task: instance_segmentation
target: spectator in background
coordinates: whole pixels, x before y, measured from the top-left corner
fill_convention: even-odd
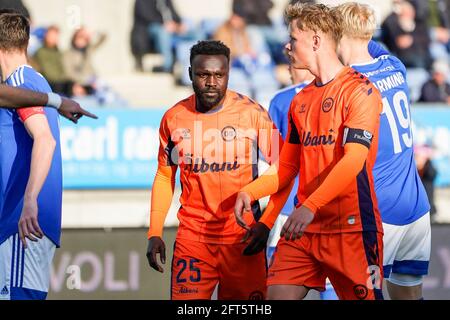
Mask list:
[[[12,9],[16,12],[25,16],[29,19],[30,19],[30,15],[28,10],[21,0],[0,0],[0,9]]]
[[[231,65],[244,64],[243,62],[237,62],[241,59],[245,59],[244,57],[248,56],[251,60],[256,57],[256,52],[252,48],[250,42],[250,38],[248,33],[246,23],[243,17],[235,13],[233,13],[229,19],[223,24],[218,28],[213,36],[214,40],[218,40],[222,41],[225,45],[229,47],[231,52],[230,56],[231,58]]]
[[[282,23],[278,29],[269,16],[269,12],[273,7],[273,0],[234,0],[232,6],[232,12],[243,18],[247,25],[248,32],[252,42],[252,46],[259,52],[264,51],[268,52],[276,63],[287,63],[283,53],[284,44],[287,40],[287,33]]]
[[[425,21],[430,33],[431,42],[430,49],[433,59],[448,58],[450,34],[449,30],[450,22],[447,12],[448,4],[449,0],[410,0],[416,9],[416,18]]]
[[[232,13],[229,19],[222,25],[218,28],[213,36],[213,39],[221,41],[231,50],[230,59],[231,70],[230,75],[229,85],[232,90],[238,90],[246,95],[248,95],[260,102],[268,99],[259,95],[263,91],[268,92],[278,90],[278,84],[273,75],[273,64],[269,53],[260,51],[253,47],[244,18],[237,13]]]
[[[195,30],[189,30],[187,26],[183,23],[181,18],[176,11],[171,0],[136,0],[134,11],[134,26],[132,32],[132,50],[135,56],[137,69],[142,69],[142,57],[149,49],[160,53],[163,57],[163,61],[162,65],[153,67],[153,72],[164,72],[171,73],[173,69],[174,59],[173,45],[175,41],[182,39],[195,39],[198,35]],[[147,44],[143,38],[142,39],[144,26],[147,32]]]
[[[419,146],[415,146],[414,151],[415,159],[419,174],[420,177],[426,191],[430,205],[430,212],[431,220],[435,222],[435,218],[437,211],[434,196],[434,182],[437,176],[437,171],[432,163],[432,148],[427,145],[423,145]]]
[[[47,30],[44,38],[44,42],[42,47],[38,49],[32,59],[32,62],[35,67],[48,81],[53,91],[66,96],[70,96],[82,93],[82,89],[73,82],[69,80],[66,74],[63,63],[63,55],[58,46],[60,32],[57,26],[51,25]]]
[[[82,90],[86,94],[93,94],[95,90],[96,73],[92,61],[92,56],[96,49],[97,49],[103,44],[106,39],[106,34],[99,34],[97,38],[93,43],[91,33],[84,27],[79,28],[81,29],[76,30],[72,37],[71,48],[64,53],[64,68],[68,77],[72,82],[80,84]]]
[[[381,39],[392,53],[398,57],[403,62],[407,68],[420,68],[429,69],[431,62],[431,55],[429,51],[430,42],[430,38],[427,26],[426,21],[416,16],[416,12],[414,7],[409,1],[401,0],[397,0],[394,4],[394,11],[385,20],[382,24],[381,29]]]
[[[42,47],[44,40],[46,32],[46,28],[44,27],[38,26],[34,26],[30,20],[31,25],[30,36],[29,44],[27,50],[27,55],[31,57],[34,56],[38,49]]]
[[[428,16],[427,14],[429,28],[432,28],[435,35],[436,40],[447,46],[450,39],[450,32],[449,34],[450,22],[449,18],[447,15],[447,10],[450,9],[447,4],[447,1],[441,0],[428,0]]]
[[[151,52],[156,52],[152,45],[151,41],[149,41],[148,32],[149,19],[147,17],[146,12],[144,9],[147,2],[143,0],[136,0],[134,7],[134,14],[133,25],[130,38],[131,50],[135,60],[135,70],[142,72],[143,70],[143,62],[142,60],[144,55]]]
[[[446,19],[450,24],[450,0],[445,0],[441,1],[445,4],[445,13],[444,11],[446,18]]]
[[[450,86],[447,80],[450,70],[448,62],[444,59],[440,59],[435,61],[432,66],[432,78],[426,82],[423,86],[421,91],[420,102],[432,102],[439,103],[437,102],[445,103],[450,105]]]

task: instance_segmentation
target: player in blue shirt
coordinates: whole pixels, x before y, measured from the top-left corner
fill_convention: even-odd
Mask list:
[[[14,110],[0,108],[0,288],[0,299],[46,299],[50,277],[50,269],[55,249],[60,244],[62,189],[62,176],[58,112],[54,108],[31,107]],[[26,52],[29,36],[29,22],[23,15],[10,13],[0,15],[0,65],[3,79],[7,85],[45,93],[52,92],[47,81],[27,64]]]
[[[374,168],[375,189],[379,208],[382,216],[384,233],[384,257],[383,262],[384,274],[391,299],[422,299],[422,278],[428,271],[431,246],[430,207],[425,191],[418,174],[413,152],[413,140],[411,128],[411,119],[409,91],[406,81],[406,68],[399,59],[391,55],[378,44],[370,40],[376,27],[374,12],[368,5],[353,3],[346,3],[336,7],[344,16],[344,35],[340,43],[339,52],[342,61],[367,77],[381,93],[383,100],[383,110],[380,120],[379,142],[376,162]]]
[[[289,64],[289,71],[293,85],[283,89],[277,93],[271,100],[269,108],[269,113],[273,122],[279,130],[284,141],[286,137],[288,129],[288,113],[292,99],[299,92],[315,78],[308,70],[295,69]],[[295,183],[285,205],[281,211],[271,231],[268,242],[267,256],[269,262],[278,242],[281,229],[288,217],[294,209],[295,199],[298,186],[298,178],[296,178]]]

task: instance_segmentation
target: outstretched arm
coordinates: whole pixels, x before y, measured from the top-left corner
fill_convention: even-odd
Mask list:
[[[85,110],[75,101],[65,98],[61,98],[59,95],[52,93],[47,94],[24,89],[16,88],[2,84],[0,84],[0,106],[8,108],[18,108],[36,106],[48,106],[56,108],[61,115],[75,123],[83,116],[87,116],[92,118],[97,119],[96,115],[92,114]]]
[[[89,112],[85,110],[75,101],[70,99],[64,98],[62,98],[61,106],[58,109],[59,114],[62,116],[75,123],[77,123],[79,119],[83,116],[86,116],[95,119],[99,118],[96,115]]]
[[[4,84],[0,84],[0,106],[8,108],[15,108],[37,106],[43,106],[47,104],[48,100],[47,94],[24,89],[15,88]]]

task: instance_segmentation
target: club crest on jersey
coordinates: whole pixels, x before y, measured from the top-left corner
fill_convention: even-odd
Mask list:
[[[330,111],[332,108],[334,104],[334,102],[333,98],[329,98],[325,99],[322,105],[322,111],[326,113]]]
[[[300,106],[300,110],[299,113],[303,113],[306,112],[306,106],[307,105],[303,104]]]
[[[353,286],[354,293],[357,298],[361,300],[363,300],[367,297],[368,293],[368,288],[365,286],[360,284]]]
[[[236,133],[236,129],[234,127],[230,126],[227,126],[223,128],[221,132],[221,135],[224,141],[231,141],[235,139],[237,135]]]

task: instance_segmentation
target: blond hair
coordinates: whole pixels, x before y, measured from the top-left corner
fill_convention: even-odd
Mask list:
[[[342,14],[343,18],[343,31],[344,35],[354,38],[358,39],[367,40],[371,39],[377,27],[376,22],[374,10],[368,5],[354,2],[349,2],[336,6],[338,7],[333,8],[338,11]]]
[[[328,6],[321,4],[314,4],[297,2],[288,6],[285,12],[285,18],[288,23],[292,23],[296,19],[296,25],[300,30],[304,31],[308,30],[316,32],[320,31],[325,34],[330,36],[334,41],[336,45],[337,45],[342,37],[343,31],[342,25],[343,19],[339,11],[333,10]]]

